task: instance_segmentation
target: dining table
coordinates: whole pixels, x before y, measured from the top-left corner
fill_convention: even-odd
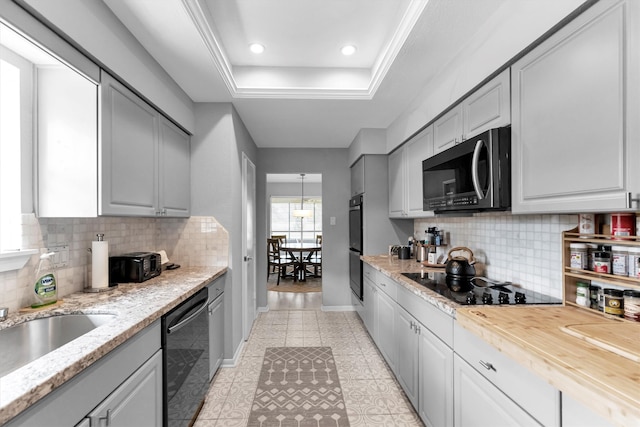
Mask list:
[[[307,275],[313,274],[306,270],[306,264],[314,254],[322,250],[321,244],[309,242],[289,242],[281,244],[280,249],[287,252],[294,261],[294,270],[293,275],[294,281],[306,281]]]

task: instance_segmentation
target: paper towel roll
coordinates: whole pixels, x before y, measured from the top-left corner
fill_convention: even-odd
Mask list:
[[[101,288],[107,288],[109,284],[108,259],[108,241],[92,241],[92,288],[98,289]]]

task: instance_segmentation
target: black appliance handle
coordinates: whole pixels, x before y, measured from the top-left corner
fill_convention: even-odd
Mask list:
[[[175,332],[185,326],[206,309],[208,302],[208,298],[201,300],[204,301],[195,304],[187,310],[186,309],[185,313],[190,311],[194,308],[199,304],[201,304],[197,311],[192,314],[185,319],[181,318],[179,322],[173,326],[167,328],[167,335],[171,334],[171,333]]]

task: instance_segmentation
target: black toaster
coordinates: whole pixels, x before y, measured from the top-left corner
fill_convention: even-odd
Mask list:
[[[157,276],[161,274],[161,258],[160,254],[152,252],[134,252],[115,256],[109,257],[109,282],[111,285],[121,283],[140,283]]]

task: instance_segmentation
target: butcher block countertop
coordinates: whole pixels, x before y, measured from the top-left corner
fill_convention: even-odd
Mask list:
[[[640,355],[640,324],[607,318],[598,313],[570,306],[542,307],[474,307],[457,307],[456,318],[460,325],[476,334],[505,354],[516,360],[560,390],[615,424],[622,426],[640,426],[640,364],[637,360]]]
[[[117,316],[114,320],[95,329],[57,349],[0,378],[0,425],[5,423],[90,366],[121,344],[148,326],[212,281],[227,272],[227,267],[184,267],[179,269],[163,271],[161,275],[140,284],[121,284],[112,291],[100,293],[76,293],[64,297],[61,304],[35,312],[24,314],[14,313],[4,322],[0,323],[0,330],[31,319],[63,314],[91,313],[108,313]]]

